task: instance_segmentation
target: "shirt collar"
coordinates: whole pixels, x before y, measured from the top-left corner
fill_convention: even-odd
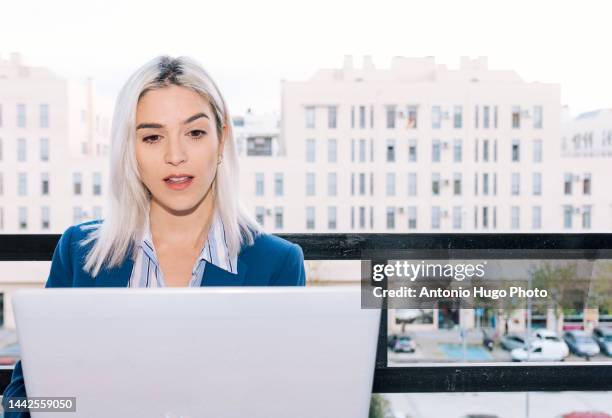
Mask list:
[[[237,256],[230,256],[227,244],[225,228],[221,218],[217,211],[215,211],[208,235],[197,261],[194,266],[194,272],[201,259],[233,274],[237,274]],[[148,256],[157,264],[157,259],[150,229],[150,221],[147,215],[145,222],[145,228],[139,245]]]

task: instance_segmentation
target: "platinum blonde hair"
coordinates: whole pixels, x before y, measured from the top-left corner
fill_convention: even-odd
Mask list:
[[[252,245],[256,235],[263,232],[258,223],[254,221],[239,201],[239,168],[230,115],[225,101],[216,84],[198,62],[187,57],[158,56],[141,67],[128,79],[118,95],[112,121],[110,167],[110,195],[106,203],[106,218],[100,223],[86,223],[80,226],[84,230],[92,230],[79,245],[83,246],[95,241],[87,256],[83,270],[96,278],[102,267],[109,269],[121,264],[128,255],[135,259],[137,247],[135,243],[148,220],[150,204],[150,193],[140,179],[135,152],[136,110],[139,99],[148,91],[174,85],[186,87],[202,95],[209,103],[215,114],[215,122],[218,134],[222,135],[225,127],[227,134],[224,138],[223,156],[213,186],[215,205],[223,223],[230,255],[237,256],[243,244]]]

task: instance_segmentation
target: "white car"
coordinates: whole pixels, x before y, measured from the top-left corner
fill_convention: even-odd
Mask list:
[[[548,342],[558,345],[560,350],[564,353],[563,357],[568,357],[570,351],[568,346],[564,340],[558,336],[555,332],[545,329],[541,329],[536,331],[534,335],[536,339]]]
[[[511,351],[511,357],[513,361],[563,361],[566,355],[565,350],[560,345],[553,342],[545,341],[537,339],[532,342],[528,348],[517,348]]]

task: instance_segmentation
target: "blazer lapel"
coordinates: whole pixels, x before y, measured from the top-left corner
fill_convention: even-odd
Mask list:
[[[246,278],[247,265],[238,258],[237,261],[237,274],[231,273],[207,261],[201,284],[202,287],[207,286],[240,286],[244,285]]]
[[[125,261],[121,265],[109,270],[102,270],[94,280],[94,286],[99,287],[127,287],[133,268],[134,263],[131,257],[127,256]]]

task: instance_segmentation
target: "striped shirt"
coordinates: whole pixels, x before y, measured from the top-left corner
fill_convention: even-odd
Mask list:
[[[215,211],[208,235],[200,254],[193,267],[189,287],[197,287],[201,286],[203,276],[206,264],[210,263],[233,274],[237,274],[237,256],[230,257],[226,241],[224,226],[219,214]],[[166,287],[163,273],[158,263],[151,234],[148,218],[145,222],[145,228],[138,245],[137,255],[129,282],[127,287]]]

